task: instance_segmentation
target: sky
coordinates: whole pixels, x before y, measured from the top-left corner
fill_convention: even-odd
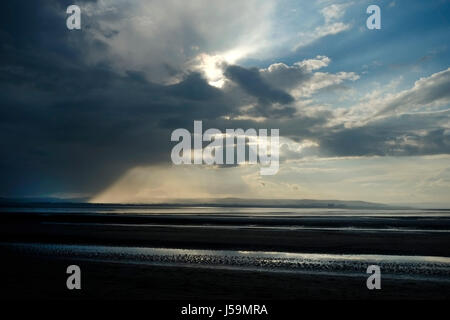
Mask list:
[[[244,198],[361,200],[388,203],[427,203],[450,206],[450,0],[364,0],[344,1],[238,0],[143,1],[137,0],[43,1],[2,1],[0,13],[0,197],[36,197],[87,198],[93,202],[156,202],[170,199],[239,197]],[[170,156],[175,143],[170,140],[173,129],[185,128],[192,132],[194,120],[202,120],[204,128],[280,129],[280,167],[277,175],[260,176],[259,165],[213,166],[207,165],[173,165]],[[68,30],[66,9],[71,3],[81,7],[81,30]],[[368,30],[366,8],[374,3],[381,8],[381,29]]]

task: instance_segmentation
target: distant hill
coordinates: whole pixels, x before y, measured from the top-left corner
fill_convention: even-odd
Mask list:
[[[397,209],[410,208],[406,206],[395,206],[378,203],[359,201],[325,200],[303,199],[256,199],[234,198],[202,199],[178,199],[147,203],[119,203],[115,204],[111,203],[90,203],[88,198],[65,199],[46,197],[34,197],[32,198],[0,198],[0,206],[15,206],[19,205],[28,206],[35,206],[33,205],[43,206],[48,205],[53,207],[58,206],[64,207],[67,206],[73,207],[80,206],[84,207],[89,206],[147,206],[152,207],[156,206],[161,207],[173,207],[186,206],[193,207],[197,206],[220,207],[258,207],[297,208],[337,208],[360,209]]]
[[[311,208],[340,208],[375,209],[385,209],[406,208],[406,206],[393,206],[384,204],[361,201],[324,200],[302,199],[254,199],[232,198],[223,198],[219,199],[187,199],[173,201],[174,204],[195,206],[199,205],[216,206],[243,207],[262,207]]]
[[[2,204],[23,203],[56,203],[54,204],[63,203],[87,203],[89,200],[89,198],[68,198],[46,197],[16,197],[14,198],[0,197],[0,205]]]

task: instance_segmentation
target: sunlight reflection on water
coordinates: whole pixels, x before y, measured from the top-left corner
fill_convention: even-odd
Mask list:
[[[377,255],[355,255],[300,253],[220,250],[202,250],[132,247],[77,245],[45,244],[29,243],[1,243],[0,248],[24,254],[75,259],[99,260],[128,263],[184,264],[186,265],[244,267],[272,270],[307,271],[348,272],[364,272],[369,264],[378,264],[385,273],[413,276],[415,275],[443,277],[450,281],[450,258],[444,257],[417,256]]]

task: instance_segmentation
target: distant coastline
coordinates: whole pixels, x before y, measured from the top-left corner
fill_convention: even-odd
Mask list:
[[[0,207],[21,206],[62,206],[67,207],[80,206],[84,207],[89,206],[95,207],[110,206],[112,205],[128,207],[133,206],[137,207],[141,206],[156,207],[237,207],[270,208],[301,208],[356,209],[387,209],[391,210],[400,209],[411,209],[411,206],[400,206],[362,201],[323,200],[303,199],[256,199],[234,198],[200,199],[181,199],[167,200],[159,202],[141,203],[95,203],[89,202],[89,198],[77,198],[73,199],[53,198],[0,198]]]

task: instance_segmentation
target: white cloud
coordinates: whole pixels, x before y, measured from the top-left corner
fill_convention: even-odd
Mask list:
[[[393,113],[401,113],[427,110],[432,112],[432,108],[438,108],[444,106],[448,106],[450,103],[450,68],[442,71],[420,79],[416,81],[413,87],[409,90],[405,90],[386,99],[377,113],[377,115],[383,115]]]
[[[310,97],[315,93],[320,90],[333,85],[339,84],[345,81],[354,81],[360,78],[355,72],[341,72],[335,73],[317,72],[318,69],[328,66],[331,61],[327,56],[317,56],[316,58],[305,60],[295,63],[291,66],[281,63],[272,64],[267,68],[261,70],[262,75],[266,81],[273,86],[287,91],[296,98],[306,98]]]
[[[351,4],[346,3],[348,4],[333,4],[326,7],[321,10],[321,12],[327,24],[335,20],[342,18],[345,13],[345,9]]]
[[[352,4],[350,3],[343,4],[333,4],[323,8],[320,11],[325,21],[324,24],[316,27],[312,30],[304,32],[299,33],[300,40],[293,48],[294,51],[300,48],[310,44],[319,39],[330,35],[334,35],[350,29],[351,25],[340,21],[336,21],[344,16],[346,8]]]
[[[328,66],[331,61],[329,57],[323,56],[318,56],[314,59],[310,59],[304,60],[295,64],[301,67],[303,67],[308,71],[312,71],[324,67]]]
[[[392,92],[398,84],[398,79],[392,81],[384,87],[380,87],[364,95],[359,103],[346,110],[339,110],[336,116],[335,123],[342,122],[346,123],[346,127],[358,126],[362,126],[371,121],[375,121],[381,118],[388,117],[397,116],[405,114],[441,112],[449,109],[450,105],[450,67],[448,69],[435,73],[428,77],[424,77],[416,81],[413,87],[399,92]]]

